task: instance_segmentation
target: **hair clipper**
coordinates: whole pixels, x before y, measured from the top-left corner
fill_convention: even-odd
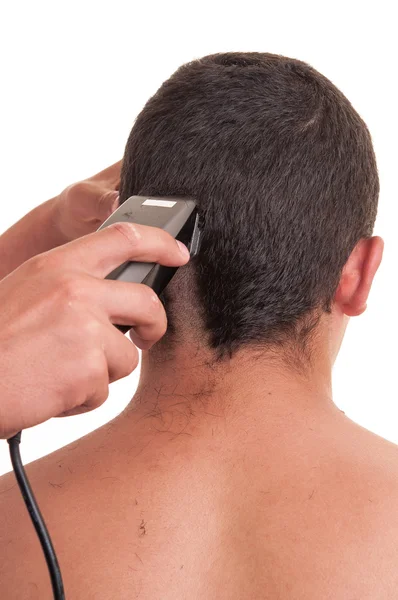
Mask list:
[[[199,253],[201,238],[200,218],[194,200],[189,198],[169,197],[163,197],[131,196],[101,225],[100,230],[116,222],[129,222],[161,228],[186,245],[192,258]],[[153,263],[135,262],[125,262],[109,274],[106,279],[145,284],[152,288],[157,295],[161,294],[176,272],[179,267],[168,267]],[[114,325],[125,334],[132,327],[130,326]]]

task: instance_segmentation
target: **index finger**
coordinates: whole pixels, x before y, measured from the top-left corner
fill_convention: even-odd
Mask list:
[[[80,269],[96,277],[103,278],[120,265],[127,261],[156,263],[166,266],[181,266],[187,263],[190,257],[189,252],[185,245],[175,239],[170,234],[159,228],[126,222],[118,222],[94,233],[82,237],[54,250],[62,259],[65,265],[75,269],[78,264]]]

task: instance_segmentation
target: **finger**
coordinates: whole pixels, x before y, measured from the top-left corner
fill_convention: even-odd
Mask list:
[[[139,365],[139,356],[136,347],[119,331],[108,323],[104,325],[104,337],[102,343],[105,364],[103,370],[108,372],[108,378],[101,376],[92,382],[93,391],[87,395],[85,402],[56,416],[63,417],[76,415],[91,411],[103,404],[107,398],[109,393],[109,384],[127,376]]]
[[[108,185],[101,184],[90,180],[86,180],[72,185],[68,189],[68,196],[75,206],[79,219],[83,222],[92,223],[96,223],[97,227],[109,217],[119,205],[119,193],[113,189]]]
[[[116,190],[119,186],[121,169],[122,165],[122,161],[120,160],[112,165],[94,175],[95,176],[90,177],[90,180],[95,181],[99,181],[104,182],[105,186]]]
[[[109,384],[108,367],[105,352],[104,351],[97,353],[101,356],[101,360],[98,360],[96,371],[91,374],[91,378],[89,383],[85,382],[84,384],[86,389],[84,402],[57,415],[59,417],[72,416],[93,410],[103,404],[107,398],[109,393]]]
[[[127,261],[158,263],[167,266],[181,266],[189,261],[189,251],[184,245],[174,239],[171,235],[159,228],[124,222],[113,224],[97,232],[87,235],[48,252],[46,256],[56,256],[57,260],[61,259],[65,267],[75,268],[78,264],[80,269],[92,275],[102,278],[109,274],[114,269]]]
[[[102,188],[98,188],[96,200],[94,202],[94,209],[93,213],[100,223],[103,223],[119,206],[119,192],[117,191]]]
[[[112,325],[108,324],[106,331],[106,335],[103,343],[104,353],[108,364],[109,382],[111,383],[129,375],[137,368],[139,361],[139,357],[138,350],[132,342]]]
[[[128,335],[133,343],[136,347],[142,350],[149,350],[158,340],[155,341],[151,340],[145,340],[142,338],[136,333],[134,328],[131,328],[128,333]]]
[[[152,289],[144,284],[134,284],[125,282],[108,280],[93,280],[94,284],[91,288],[90,293],[95,299],[95,304],[93,311],[99,319],[105,313],[112,324],[123,325],[134,327],[137,344],[141,348],[140,339],[146,347],[149,342],[148,348],[163,336],[167,328],[167,317],[163,306],[158,297]]]

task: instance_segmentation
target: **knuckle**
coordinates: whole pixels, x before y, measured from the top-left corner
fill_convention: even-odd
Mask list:
[[[161,303],[159,298],[152,288],[144,284],[140,284],[141,286],[141,292],[143,297],[142,299],[145,304],[145,307],[152,313],[157,313],[160,307]]]
[[[87,410],[93,410],[97,408],[103,404],[107,399],[109,395],[109,389],[108,385],[102,385],[97,388],[89,401],[83,403],[82,407]]]
[[[99,195],[98,203],[100,207],[106,208],[106,210],[109,206],[111,201],[115,201],[116,197],[115,190],[110,189],[107,187],[99,187],[98,191]]]
[[[167,319],[165,311],[162,304],[161,303],[156,307],[150,307],[147,311],[145,317],[145,324],[150,326],[151,331],[155,331],[159,336],[159,338],[163,336],[166,331],[167,327]]]
[[[81,300],[84,295],[84,288],[83,281],[79,278],[69,275],[57,279],[56,284],[57,289],[63,301],[69,302]]]
[[[83,387],[83,383],[82,378],[77,375],[62,382],[62,389],[59,390],[59,404],[62,408],[62,413],[71,411],[76,409],[77,406],[81,401]]]
[[[146,300],[143,304],[143,308],[141,314],[143,324],[150,326],[151,331],[156,330],[156,334],[158,335],[158,339],[163,336],[167,328],[167,318],[165,310],[162,303],[156,294],[150,288],[149,292],[145,292]]]
[[[104,379],[102,382],[97,388],[95,395],[94,403],[97,407],[103,404],[107,399],[109,395],[109,381],[107,378],[106,381]]]
[[[95,391],[101,390],[103,388],[108,384],[108,367],[103,352],[97,349],[96,349],[87,354],[85,361],[85,372],[86,386],[91,389],[94,387]]]
[[[29,268],[31,270],[36,273],[40,273],[44,271],[48,271],[53,265],[53,260],[51,256],[47,253],[43,253],[35,256],[29,259],[26,264]]]
[[[88,377],[92,380],[101,380],[104,376],[105,371],[107,368],[106,362],[104,356],[103,351],[96,348],[87,353],[86,360],[87,369]]]
[[[90,183],[87,181],[83,180],[72,184],[66,189],[67,194],[72,194],[76,196],[77,197],[84,197],[87,193],[88,192],[90,187]]]
[[[126,342],[131,346],[118,356],[117,363],[110,365],[111,370],[113,374],[111,379],[114,381],[121,379],[131,374],[137,367],[139,363],[139,355],[137,350],[133,344],[126,339]]]
[[[98,340],[102,339],[102,335],[103,326],[101,322],[94,318],[90,318],[89,316],[82,325],[82,333],[87,340],[89,340],[89,343],[94,343]],[[96,351],[93,351],[92,355],[94,359]],[[99,356],[103,356],[101,352],[99,352]],[[90,360],[91,356],[90,354],[88,358]]]
[[[135,223],[127,222],[117,222],[110,226],[114,229],[117,234],[123,238],[123,241],[128,243],[132,250],[136,249],[142,237],[140,233],[139,228]]]
[[[63,382],[61,396],[62,414],[79,414],[90,410],[103,403],[106,399],[108,395],[108,387],[109,381],[107,364],[103,352],[97,348],[83,352],[74,371],[73,377],[69,377],[68,380]]]

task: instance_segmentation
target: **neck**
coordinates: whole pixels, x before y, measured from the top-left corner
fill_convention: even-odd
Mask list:
[[[332,401],[331,384],[331,361],[327,348],[318,347],[311,355],[317,358],[304,368],[298,368],[296,363],[274,353],[253,351],[248,349],[237,352],[233,357],[216,362],[212,352],[202,348],[198,350],[193,344],[185,343],[170,353],[165,351],[166,343],[161,342],[148,352],[143,352],[140,382],[136,393],[126,412],[135,415],[138,420],[143,420],[156,430],[175,435],[182,432],[187,434],[208,435],[219,425],[230,433],[252,427],[262,433],[279,435],[282,429],[293,428],[297,431],[317,419],[335,415],[339,411]]]

